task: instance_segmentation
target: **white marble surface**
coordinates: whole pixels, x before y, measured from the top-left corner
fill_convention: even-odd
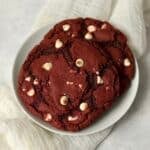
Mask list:
[[[149,45],[146,52],[143,57],[141,57],[139,61],[140,69],[140,85],[138,93],[135,102],[128,113],[114,128],[111,134],[98,148],[100,150],[141,150],[148,149],[150,146],[150,93],[148,93],[150,89],[150,61],[149,57],[150,57]],[[36,16],[46,0],[0,0],[0,83],[9,84],[11,80],[11,72],[12,66],[16,53],[23,42],[30,32],[33,23]],[[149,41],[150,39],[150,29],[148,32]],[[8,56],[11,56],[8,60]],[[4,66],[6,67],[1,67],[1,65]]]

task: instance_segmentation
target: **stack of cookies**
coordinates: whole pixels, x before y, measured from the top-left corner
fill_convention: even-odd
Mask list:
[[[18,93],[21,100],[30,113],[40,118],[55,127],[63,130],[72,131],[78,131],[92,124],[96,120],[101,117],[103,113],[111,107],[115,100],[127,90],[134,75],[135,69],[135,64],[133,55],[127,44],[127,39],[124,34],[107,22],[97,20],[90,18],[77,18],[63,21],[57,24],[46,34],[41,42],[32,49],[21,68],[18,78]]]

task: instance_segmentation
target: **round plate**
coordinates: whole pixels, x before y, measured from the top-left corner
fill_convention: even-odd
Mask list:
[[[135,98],[137,91],[139,83],[139,72],[138,65],[136,59],[135,60],[136,70],[135,75],[131,83],[131,85],[129,89],[120,97],[118,99],[116,102],[109,111],[103,114],[103,116],[94,123],[88,127],[80,131],[76,132],[63,131],[53,127],[49,124],[34,116],[30,113],[28,111],[25,106],[24,106],[17,93],[17,79],[20,68],[23,63],[29,52],[34,46],[40,42],[43,37],[49,30],[52,26],[50,25],[48,25],[44,27],[35,32],[28,38],[20,49],[17,55],[14,63],[13,74],[13,85],[17,101],[27,116],[37,124],[46,129],[50,131],[64,135],[73,135],[71,136],[78,135],[76,136],[86,135],[94,133],[99,132],[111,126],[117,122],[128,110],[131,106]]]

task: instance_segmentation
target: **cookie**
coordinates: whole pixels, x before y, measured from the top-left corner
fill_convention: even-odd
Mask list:
[[[110,108],[115,101],[117,97],[121,95],[128,87],[134,75],[135,66],[134,65],[134,58],[127,44],[127,40],[125,35],[108,23],[89,18],[78,18],[76,19],[65,20],[55,25],[44,37],[42,41],[31,50],[20,70],[18,81],[18,94],[29,112],[55,127],[59,129],[70,131],[77,131],[87,127],[103,115],[103,113]]]

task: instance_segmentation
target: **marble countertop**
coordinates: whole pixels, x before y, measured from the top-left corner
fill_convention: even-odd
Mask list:
[[[145,54],[139,61],[140,75],[140,85],[138,93],[135,101],[133,105],[125,117],[117,123],[113,130],[111,134],[101,145],[98,149],[101,150],[139,150],[148,149],[150,146],[150,95],[149,91],[150,87],[150,52],[148,48]],[[6,84],[10,83],[11,79],[11,71],[13,62],[16,54],[19,48],[25,39],[26,39],[30,32],[35,19],[41,8],[47,0],[0,0],[0,65],[0,83]],[[150,39],[150,29],[148,29],[147,34],[149,41]],[[2,68],[1,66],[6,66]]]

